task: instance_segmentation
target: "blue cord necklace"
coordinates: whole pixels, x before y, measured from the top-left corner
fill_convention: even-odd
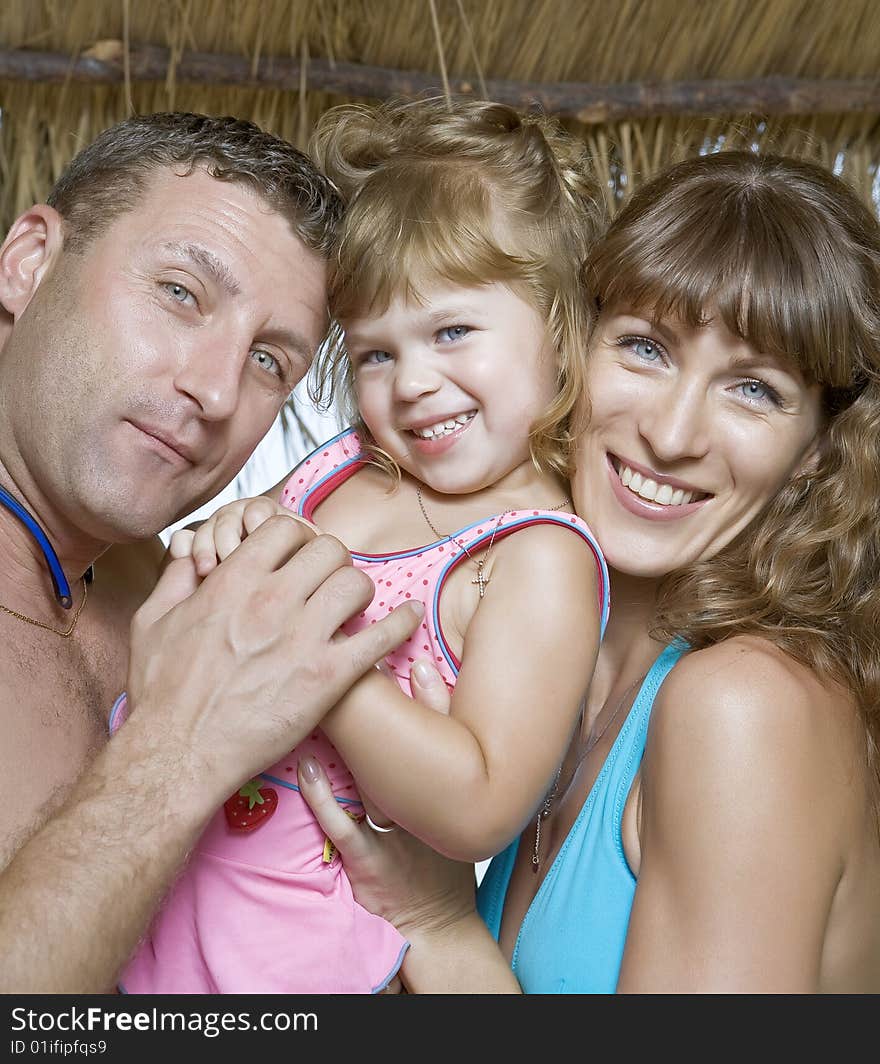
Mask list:
[[[46,534],[28,510],[4,489],[0,486],[0,503],[20,520],[38,544],[49,569],[55,597],[61,607],[68,610],[73,606],[73,598],[70,586],[56,553]],[[72,633],[84,605],[87,592],[86,587],[93,581],[93,569],[91,565],[83,576],[83,599],[68,629],[62,630],[29,617],[0,604],[1,610],[17,618],[65,637]]]

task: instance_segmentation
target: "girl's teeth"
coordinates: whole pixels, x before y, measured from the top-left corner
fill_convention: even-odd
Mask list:
[[[639,473],[634,471],[628,467],[622,466],[618,475],[622,484],[647,501],[652,501],[661,505],[671,505],[676,506],[691,502],[696,493],[673,488],[667,484],[658,485],[653,479],[645,478]]]
[[[434,439],[439,438],[457,429],[468,422],[475,416],[475,412],[459,415],[456,418],[441,422],[426,428],[413,430],[414,434],[423,439]]]

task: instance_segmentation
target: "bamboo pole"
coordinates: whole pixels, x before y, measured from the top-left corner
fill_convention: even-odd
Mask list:
[[[546,112],[592,125],[613,121],[649,118],[662,115],[720,115],[745,113],[767,115],[870,113],[880,111],[880,78],[824,79],[769,77],[752,79],[600,84],[568,82],[542,84],[489,78],[478,90],[477,79],[448,77],[448,90],[454,94],[479,95],[523,109],[538,107]],[[429,73],[310,58],[306,68],[298,57],[262,57],[258,63],[241,55],[188,52],[175,59],[167,49],[155,46],[136,46],[127,53],[120,42],[101,42],[101,47],[78,56],[28,50],[0,50],[0,78],[47,83],[79,82],[106,83],[166,81],[170,73],[177,82],[244,86],[299,92],[304,75],[310,90],[355,97],[380,99],[401,95],[443,94],[446,87],[440,77]]]

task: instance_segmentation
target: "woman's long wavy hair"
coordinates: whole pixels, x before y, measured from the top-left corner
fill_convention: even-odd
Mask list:
[[[597,295],[597,306],[623,302],[660,318],[671,314],[696,327],[711,313],[718,314],[732,332],[758,349],[794,363],[809,383],[821,385],[825,417],[818,466],[789,482],[747,529],[718,555],[672,574],[661,586],[656,633],[663,638],[681,636],[698,649],[743,632],[762,635],[817,672],[832,677],[852,692],[865,718],[871,767],[880,786],[880,321],[880,223],[846,183],[816,165],[779,156],[724,151],[675,165],[636,193],[595,248],[586,269],[587,290]]]
[[[346,207],[336,253],[330,263],[329,302],[333,325],[330,341],[318,361],[313,399],[325,406],[333,398],[346,421],[358,429],[368,452],[391,473],[399,472],[373,442],[359,414],[352,372],[344,342],[344,322],[361,315],[384,312],[395,296],[419,300],[424,287],[439,281],[468,286],[499,282],[509,285],[541,313],[558,360],[556,399],[530,429],[530,450],[537,467],[569,475],[573,440],[572,413],[584,389],[584,352],[593,320],[581,286],[583,262],[604,224],[601,195],[590,173],[585,146],[542,115],[523,115],[508,106],[469,99],[394,100],[375,108],[345,105],[326,111],[317,124],[310,149],[315,160],[340,191]]]

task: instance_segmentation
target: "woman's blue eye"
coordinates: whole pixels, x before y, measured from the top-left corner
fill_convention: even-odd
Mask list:
[[[770,386],[764,382],[756,379],[750,379],[741,382],[737,387],[741,390],[741,393],[746,400],[750,402],[762,402],[768,400],[775,405],[781,405],[781,400],[779,394]]]
[[[460,325],[456,325],[441,329],[438,333],[438,339],[448,341],[454,341],[462,339],[470,330],[468,326]]]
[[[639,357],[647,361],[655,361],[660,355],[661,351],[657,344],[647,339],[641,338],[636,338],[631,341],[632,349]]]

